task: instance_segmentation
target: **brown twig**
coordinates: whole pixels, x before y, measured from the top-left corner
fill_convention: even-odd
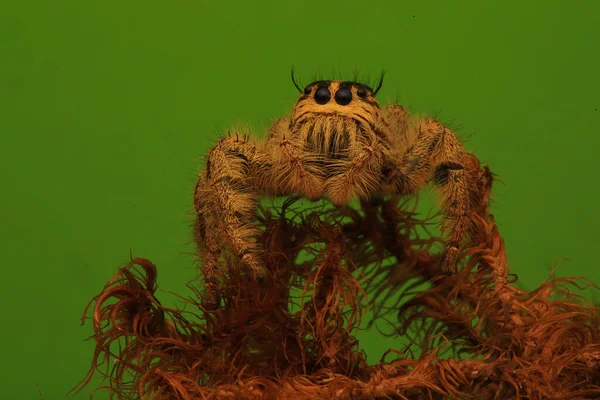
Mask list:
[[[378,205],[362,204],[360,208],[313,209],[292,215],[293,201],[287,202],[280,212],[264,208],[258,222],[264,229],[261,239],[270,273],[263,285],[244,275],[236,260],[230,259],[222,292],[223,307],[215,312],[203,312],[201,294],[191,285],[194,296],[187,300],[189,311],[166,308],[156,298],[157,269],[148,259],[134,259],[118,272],[92,301],[95,350],[91,371],[75,390],[83,390],[96,370],[109,379],[105,389],[120,399],[334,399],[434,399],[457,398],[498,399],[591,399],[600,397],[600,310],[573,294],[570,289],[592,284],[575,277],[549,279],[533,292],[515,287],[516,277],[508,273],[505,246],[488,207],[493,175],[473,160],[479,181],[481,204],[473,215],[473,237],[462,257],[459,271],[451,277],[442,271],[435,250],[440,238],[416,235],[428,224],[395,198]],[[368,304],[377,320],[387,319],[393,328],[392,337],[408,336],[421,353],[415,358],[397,349],[386,353],[397,358],[369,366],[355,336]]]

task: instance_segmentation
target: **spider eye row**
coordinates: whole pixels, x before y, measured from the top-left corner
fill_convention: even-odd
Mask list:
[[[342,105],[348,105],[352,100],[353,96],[351,90],[344,87],[337,90],[334,97],[337,104]],[[320,87],[315,91],[314,96],[315,102],[322,105],[328,103],[331,98],[331,93],[328,87]],[[357,89],[357,95],[361,98],[365,97],[367,92],[365,88],[360,85]],[[311,94],[312,90],[312,86],[308,85],[304,90],[304,94],[307,95]]]

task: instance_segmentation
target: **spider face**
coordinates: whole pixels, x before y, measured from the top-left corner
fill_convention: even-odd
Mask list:
[[[314,82],[305,87],[293,110],[290,123],[290,131],[294,136],[305,144],[304,149],[336,159],[350,147],[362,141],[361,137],[371,136],[377,123],[382,117],[381,108],[371,88],[363,83],[335,80]]]
[[[292,117],[293,123],[299,123],[306,119],[320,115],[341,116],[345,116],[356,119],[371,120],[375,117],[380,107],[371,88],[363,83],[334,80],[332,81],[320,81],[314,82],[305,87],[295,106]]]

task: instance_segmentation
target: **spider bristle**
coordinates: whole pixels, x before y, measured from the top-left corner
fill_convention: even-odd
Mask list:
[[[373,92],[373,96],[377,95],[383,84],[385,74],[385,70],[382,70],[377,79],[378,80],[373,80],[369,73],[365,76],[361,77],[360,69],[356,66],[353,71],[351,80],[346,80],[345,82],[363,85]],[[332,66],[331,73],[328,78],[323,77],[323,74],[319,72],[315,72],[313,76],[310,84],[315,84],[321,82],[328,82],[331,80],[345,80],[340,68],[338,67],[337,72],[335,67]],[[292,81],[297,89],[302,92],[299,84],[295,77],[293,66],[292,69]]]
[[[373,95],[375,95],[375,97],[381,88],[382,87],[385,75],[385,71],[386,70],[382,69],[377,85],[376,89],[373,91]]]
[[[296,82],[294,66],[292,64],[291,69],[291,78],[293,83],[297,90],[298,90],[301,94],[302,90],[297,81]]]

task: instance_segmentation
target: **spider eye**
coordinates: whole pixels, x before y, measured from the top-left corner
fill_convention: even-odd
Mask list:
[[[364,98],[366,95],[366,89],[364,87],[360,86],[357,90],[357,95],[362,98]]]
[[[346,88],[341,88],[336,92],[335,97],[336,102],[340,105],[345,105],[349,104],[352,100],[352,94],[350,90]]]
[[[311,93],[312,89],[310,86],[308,86],[304,88],[304,93],[305,95],[309,95]]]
[[[329,91],[327,87],[321,87],[316,91],[314,96],[315,100],[318,104],[325,104],[330,101],[331,95]]]

